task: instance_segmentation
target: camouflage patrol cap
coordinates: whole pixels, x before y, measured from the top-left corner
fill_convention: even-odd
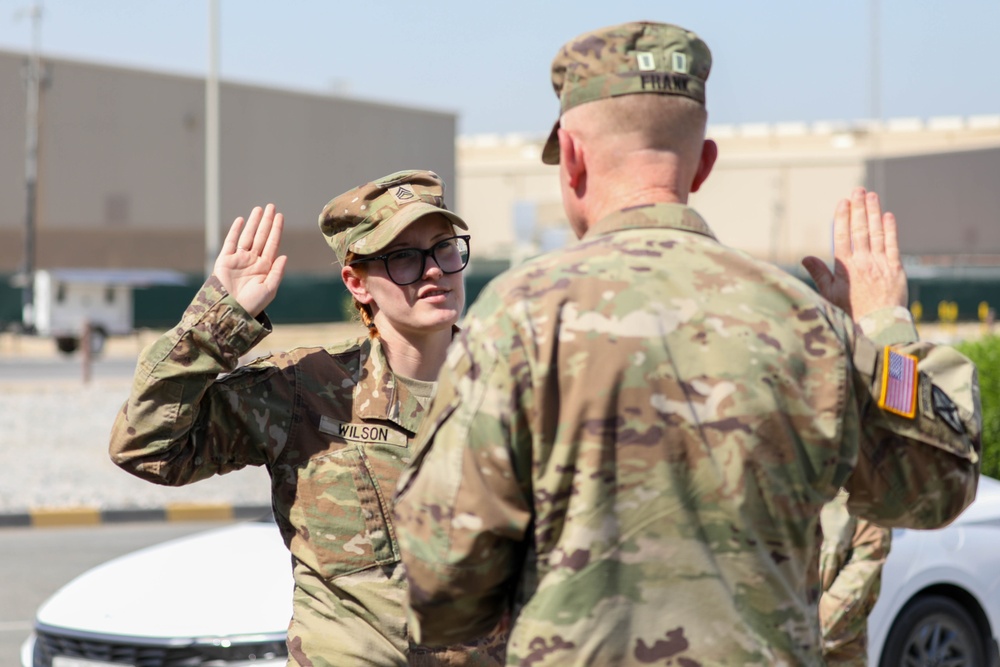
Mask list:
[[[684,96],[705,105],[705,84],[711,68],[711,54],[707,44],[694,33],[676,25],[647,22],[632,22],[601,29],[581,35],[565,44],[553,60],[551,71],[552,85],[560,101],[560,115],[581,104],[617,96],[640,93],[649,93]],[[547,164],[559,164],[558,130],[561,123],[557,120],[543,150],[542,161]]]
[[[435,172],[421,170],[409,170],[397,172],[353,189],[332,199],[323,209],[318,220],[320,228],[342,266],[349,251],[362,255],[372,255],[386,247],[395,237],[416,220],[430,214],[441,214],[457,227],[467,231],[468,225],[456,214],[446,209],[444,201],[444,183]]]

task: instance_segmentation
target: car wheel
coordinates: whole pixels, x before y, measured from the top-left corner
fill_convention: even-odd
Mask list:
[[[79,339],[71,336],[60,336],[55,339],[57,349],[64,354],[70,354],[76,351],[79,346]]]
[[[900,614],[894,622],[883,651],[880,667],[930,667],[947,665],[951,667],[980,667],[985,665],[983,645],[975,622],[969,613],[958,603],[947,597],[932,595],[912,601]]]

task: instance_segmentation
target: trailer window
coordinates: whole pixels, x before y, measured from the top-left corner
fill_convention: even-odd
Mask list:
[[[113,304],[115,300],[115,289],[112,287],[107,287],[105,290],[105,302],[108,304]]]

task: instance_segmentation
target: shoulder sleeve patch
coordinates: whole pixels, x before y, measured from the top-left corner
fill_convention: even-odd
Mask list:
[[[916,413],[916,401],[918,393],[918,376],[917,368],[918,362],[917,357],[895,351],[891,346],[886,346],[883,353],[882,384],[878,405],[884,410],[913,420]]]
[[[933,386],[931,391],[933,408],[934,413],[950,428],[958,434],[965,434],[966,430],[959,415],[958,407],[939,387]]]

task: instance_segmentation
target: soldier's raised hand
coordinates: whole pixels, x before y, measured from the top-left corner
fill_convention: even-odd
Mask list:
[[[802,264],[810,274],[822,296],[848,313],[855,321],[880,308],[907,305],[908,294],[907,281],[900,258],[896,220],[892,213],[882,213],[878,195],[857,187],[847,199],[842,200],[836,205],[834,221],[834,269],[832,273],[821,259],[811,256],[803,259]]]
[[[245,221],[242,217],[236,218],[227,234],[220,253],[215,263],[213,272],[227,290],[248,313],[256,318],[274,298],[284,273],[287,257],[278,255],[283,225],[283,215],[276,212],[273,204],[268,204],[265,208],[255,207]]]

